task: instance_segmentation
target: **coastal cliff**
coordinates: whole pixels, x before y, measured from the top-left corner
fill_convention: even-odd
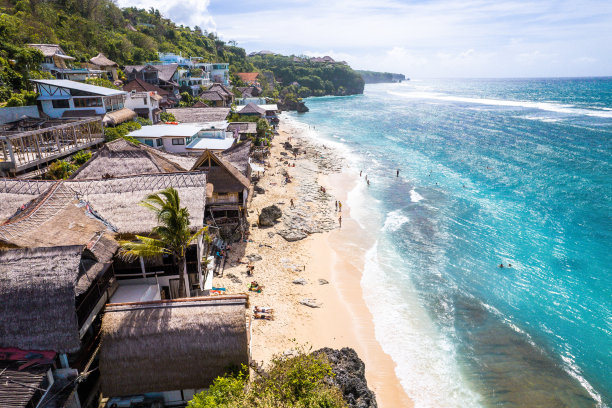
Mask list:
[[[381,72],[370,71],[362,70],[355,71],[362,77],[366,84],[379,83],[392,83],[401,82],[405,80],[409,80],[409,78],[406,78],[405,75],[397,73]]]

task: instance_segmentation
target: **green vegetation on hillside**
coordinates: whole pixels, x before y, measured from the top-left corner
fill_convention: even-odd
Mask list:
[[[291,87],[289,91],[301,98],[311,96],[359,94],[363,92],[364,81],[349,65],[339,64],[316,63],[305,60],[294,61],[294,56],[270,55],[256,55],[248,59],[261,74],[259,79],[264,89],[264,95],[271,97],[274,90],[279,91]],[[282,84],[278,88],[272,85],[275,79]]]
[[[141,63],[158,60],[157,52],[171,52],[200,57],[204,62],[230,62],[232,72],[250,71],[254,68],[246,59],[245,49],[221,41],[215,33],[209,33],[197,27],[191,28],[178,25],[163,17],[159,11],[152,8],[148,10],[133,8],[119,9],[112,0],[0,0],[0,101],[8,101],[13,91],[31,90],[28,79],[49,76],[36,70],[43,58],[40,52],[25,45],[29,43],[58,43],[68,55],[77,58],[72,65],[78,66],[101,52],[120,65]]]

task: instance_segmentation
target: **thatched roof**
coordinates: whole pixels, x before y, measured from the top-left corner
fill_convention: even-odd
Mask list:
[[[90,208],[115,227],[119,233],[142,234],[150,232],[158,223],[153,213],[138,204],[149,195],[160,191],[168,187],[173,187],[178,191],[182,206],[189,210],[191,227],[195,229],[203,225],[205,201],[206,174],[202,172],[189,172],[187,173],[175,173],[126,176],[100,180],[69,180],[64,183],[77,193],[79,197],[90,204]]]
[[[165,82],[171,82],[171,80],[178,68],[178,64],[176,63],[171,63],[173,64],[169,64],[157,65],[156,67],[159,72],[158,76],[160,80],[164,81]]]
[[[101,389],[104,396],[117,396],[186,389],[198,389],[208,387],[216,377],[224,374],[228,367],[247,364],[249,359],[248,331],[246,312],[247,295],[238,295],[182,299],[178,300],[107,305],[102,324],[102,336],[100,356]]]
[[[109,125],[114,126],[127,121],[134,119],[137,115],[134,111],[128,108],[122,108],[122,109],[112,112],[107,113],[104,117],[103,120],[104,125]]]
[[[205,103],[201,101],[198,101],[191,106],[193,108],[207,108],[210,106]]]
[[[204,91],[200,93],[199,97],[205,100],[213,101],[224,101],[225,99],[223,95],[216,91]]]
[[[237,168],[224,158],[219,156],[209,150],[205,150],[194,165],[193,170],[207,171],[207,179],[214,187],[214,191],[219,193],[240,192],[245,188],[249,188],[250,184],[249,179]]]
[[[248,180],[250,180],[251,172],[251,168],[249,162],[249,158],[251,147],[251,141],[249,140],[244,141],[244,142],[236,144],[228,149],[221,153],[221,157],[226,160],[239,170]]]
[[[52,350],[58,352],[73,352],[79,350],[80,342],[75,303],[75,285],[79,272],[79,266],[81,259],[82,247],[81,245],[47,248],[32,248],[0,251],[0,322],[0,347],[15,347],[27,350]]]
[[[53,181],[45,181],[21,179],[16,179],[2,178],[0,181],[0,201],[3,205],[0,205],[0,225],[5,221],[20,211],[25,210],[29,202],[39,196],[57,182]]]
[[[95,57],[91,58],[90,61],[91,63],[100,67],[118,67],[118,64],[108,58],[104,55],[104,54],[100,53]]]
[[[178,121],[184,123],[198,123],[224,121],[230,113],[230,108],[225,108],[221,107],[219,108],[186,108],[168,109],[167,112],[173,114]]]
[[[43,53],[44,57],[50,57],[57,56],[61,58],[70,60],[74,60],[75,58],[67,55],[59,45],[55,44],[26,44],[30,47],[35,48],[39,50]]]
[[[233,94],[231,90],[222,84],[217,83],[212,85],[208,88],[208,91],[215,91],[220,93],[224,98],[229,99],[233,99]]]
[[[24,362],[12,361],[0,361],[0,407],[5,408],[20,408],[27,407],[30,402],[37,403],[42,394],[36,389],[44,389],[47,377],[47,371],[52,367],[51,364],[35,365],[20,369]]]
[[[103,145],[79,170],[72,174],[71,179],[78,179],[108,178],[138,174],[169,173],[174,172],[183,172],[187,170],[177,163],[170,160],[172,154],[162,155],[156,150],[143,145],[138,145],[131,143],[121,138]]]
[[[245,107],[238,111],[239,114],[254,114],[265,115],[266,111],[264,109],[253,103],[248,103]]]

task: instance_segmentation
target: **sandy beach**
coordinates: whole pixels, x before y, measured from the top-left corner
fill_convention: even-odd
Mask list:
[[[351,217],[346,200],[348,192],[359,182],[359,175],[343,169],[343,161],[335,151],[304,137],[299,130],[281,122],[278,136],[274,138],[266,171],[257,185],[266,192],[256,194],[250,203],[248,220],[251,225],[249,242],[232,246],[223,275],[215,278],[215,286],[226,288],[229,293],[245,292],[249,283],[254,280],[264,287],[262,293],[250,293],[250,305],[274,308],[274,321],[252,319],[251,353],[255,361],[263,365],[275,354],[282,353],[301,345],[311,347],[354,348],[365,363],[368,386],[375,392],[379,406],[384,408],[413,406],[395,374],[395,364],[376,341],[372,316],[365,303],[360,282],[363,269],[365,251],[373,242],[367,242],[367,235]],[[274,204],[282,210],[283,216],[275,226],[257,228],[257,219],[261,209]],[[301,151],[295,159],[291,150],[284,147],[286,141]],[[252,277],[246,275],[249,259],[253,260],[254,272]],[[335,210],[335,200],[343,202],[341,214]],[[299,302],[308,299],[319,307],[309,307]],[[287,174],[291,177],[291,182],[284,184]],[[338,225],[342,215],[342,228]]]

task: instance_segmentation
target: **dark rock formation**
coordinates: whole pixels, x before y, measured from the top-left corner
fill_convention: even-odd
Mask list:
[[[322,353],[326,355],[332,367],[335,377],[330,379],[332,383],[339,387],[343,394],[345,400],[350,408],[377,408],[377,404],[374,392],[368,388],[365,376],[365,366],[362,360],[358,356],[354,349],[350,348],[343,348],[339,350],[328,348],[322,348],[314,353]]]
[[[255,193],[261,194],[265,194],[265,189],[257,185],[255,185],[254,188]]]
[[[282,217],[282,212],[280,208],[275,205],[263,208],[259,216],[259,226],[270,226],[274,225],[276,221]]]
[[[308,112],[310,110],[309,109],[303,102],[295,100],[294,100],[287,99],[282,101],[277,104],[278,108],[283,111],[296,111],[300,113]]]

